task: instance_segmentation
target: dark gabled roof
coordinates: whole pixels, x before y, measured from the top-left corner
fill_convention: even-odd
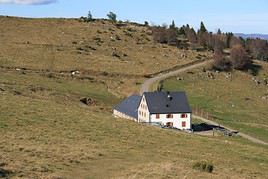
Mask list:
[[[185,92],[146,92],[144,93],[148,107],[149,110],[151,114],[160,114],[179,113],[190,113],[192,112],[187,99]]]
[[[138,118],[138,108],[141,98],[142,97],[138,95],[134,95],[132,96],[131,96],[122,101],[122,102],[114,107],[114,109],[120,112],[136,119]]]

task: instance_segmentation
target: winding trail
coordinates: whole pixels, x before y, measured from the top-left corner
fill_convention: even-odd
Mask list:
[[[143,83],[141,87],[140,92],[141,96],[144,92],[148,92],[150,90],[150,86],[157,82],[158,81],[166,79],[170,77],[175,76],[186,71],[190,70],[203,66],[207,65],[213,61],[211,60],[206,60],[208,61],[203,61],[199,63],[197,63],[187,66],[185,66],[181,68],[174,71],[168,72],[169,73],[160,74],[154,77],[147,80]]]
[[[175,76],[184,72],[190,70],[200,67],[205,66],[212,62],[212,60],[206,60],[208,61],[203,61],[199,63],[194,64],[187,66],[185,66],[179,69],[173,71],[167,72],[169,73],[160,74],[152,78],[148,79],[143,83],[141,87],[140,92],[141,96],[144,92],[146,92],[150,91],[150,87],[155,83],[162,80],[166,79],[170,77]],[[248,140],[254,143],[265,145],[268,145],[268,143],[259,139],[253,137],[243,133],[239,132],[238,135],[239,136]],[[217,126],[220,126],[230,131],[236,131],[232,129],[219,124],[215,122],[204,118],[200,116],[194,115],[192,116],[195,118],[201,120],[206,123],[209,124]]]

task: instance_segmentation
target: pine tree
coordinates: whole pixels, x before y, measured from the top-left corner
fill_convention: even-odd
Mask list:
[[[172,23],[169,28],[171,29],[175,29],[176,27],[174,20],[173,19]]]
[[[202,33],[207,32],[207,30],[203,22],[201,21],[200,29],[199,32]]]
[[[220,35],[222,33],[220,29],[218,29],[217,34]]]

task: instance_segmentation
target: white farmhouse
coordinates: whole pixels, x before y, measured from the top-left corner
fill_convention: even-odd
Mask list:
[[[141,96],[132,96],[126,99],[114,108],[114,114],[116,117],[120,117],[124,118],[131,119],[140,123],[152,123],[159,124],[163,126],[171,127],[176,128],[182,130],[191,130],[192,126],[192,122],[191,115],[192,112],[187,99],[185,92],[146,92]]]
[[[190,130],[192,125],[191,124],[191,110],[186,96],[184,92],[145,92],[142,96],[140,103],[138,107],[138,122],[153,123],[158,123],[164,126],[172,127],[183,130]]]

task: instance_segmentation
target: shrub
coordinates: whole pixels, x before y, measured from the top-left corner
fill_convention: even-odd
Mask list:
[[[201,162],[197,162],[193,165],[193,169],[199,170],[203,172],[205,172],[212,173],[214,168],[213,164],[203,161]]]

